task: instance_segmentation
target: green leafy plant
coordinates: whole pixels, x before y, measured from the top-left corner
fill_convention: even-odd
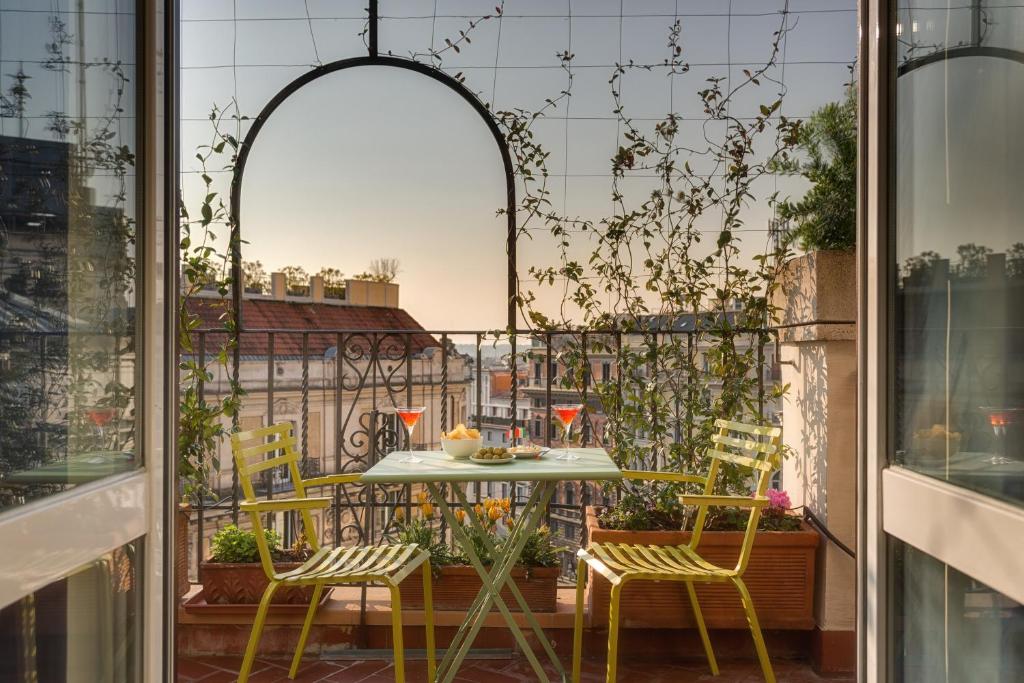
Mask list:
[[[803,159],[794,158],[778,164],[778,172],[802,176],[812,183],[811,188],[797,201],[787,200],[779,203],[778,217],[796,224],[790,236],[799,242],[803,250],[850,250],[856,246],[857,138],[857,101],[856,90],[852,82],[843,101],[830,103],[815,111],[799,130],[798,147],[805,154]]]
[[[228,525],[215,533],[211,540],[211,557],[213,561],[224,563],[254,563],[260,560],[258,544],[255,532],[240,529],[234,525]],[[280,551],[281,537],[274,531],[266,528],[263,534],[272,553]]]
[[[788,27],[781,21],[764,64],[744,71],[742,78],[711,77],[697,93],[705,114],[697,136],[690,135],[686,118],[672,112],[650,127],[631,118],[621,97],[622,85],[634,70],[653,68],[627,62],[616,66],[610,79],[613,110],[623,141],[610,161],[612,213],[596,219],[563,214],[552,205],[546,152],[531,129],[572,94],[572,53],[559,55],[569,83],[564,91],[537,111],[498,111],[495,116],[511,149],[521,190],[517,223],[522,237],[546,230],[556,243],[558,265],[530,268],[515,301],[540,338],[552,340],[550,352],[559,368],[559,390],[575,392],[586,403],[606,418],[603,425],[585,424],[593,442],[604,444],[621,468],[681,470],[698,474],[708,471],[704,452],[710,444],[716,418],[765,422],[763,406],[785,392],[764,379],[765,349],[778,313],[772,302],[789,249],[785,244],[746,249],[742,242],[749,207],[772,175],[791,166],[802,137],[802,123],[783,116],[779,91],[759,95],[770,83]],[[617,503],[604,519],[620,528],[679,528],[683,517],[672,501],[686,486],[629,480],[605,491]],[[678,21],[670,26],[663,68],[671,78],[689,72],[680,44],[681,26]],[[746,494],[749,486],[738,468],[724,468],[715,493]],[[592,382],[592,357],[612,358],[616,376]],[[764,97],[752,116],[734,116],[732,102]],[[554,289],[562,304],[556,314],[542,307],[544,289]],[[524,361],[541,361],[550,350],[545,347],[534,357],[526,350]],[[779,205],[775,192],[760,197],[770,208]],[[626,191],[633,180],[645,183],[645,192]]]
[[[237,138],[224,130],[226,112],[214,106],[209,116],[212,128],[211,141],[199,147],[195,156],[201,167],[200,177],[204,185],[203,199],[199,204],[198,218],[193,219],[184,200],[180,203],[180,233],[179,250],[183,276],[182,289],[178,302],[179,395],[178,473],[183,498],[188,501],[206,493],[211,472],[219,469],[217,445],[230,429],[224,422],[236,417],[244,391],[228,370],[232,352],[237,347],[237,313],[231,305],[230,293],[233,280],[231,253],[239,247],[233,237],[225,250],[219,247],[215,228],[226,225],[230,231],[230,213],[222,197],[214,190],[210,167],[220,159],[224,170],[231,171],[235,162],[238,145]],[[189,302],[205,289],[214,289],[222,297],[215,303],[206,303],[218,308],[218,321],[224,334],[207,336],[207,349],[199,349],[197,331],[203,323],[202,318],[191,310]],[[228,380],[228,392],[210,400],[204,391],[205,384],[213,379],[213,369],[219,366]],[[237,121],[241,118],[235,113],[229,117]]]

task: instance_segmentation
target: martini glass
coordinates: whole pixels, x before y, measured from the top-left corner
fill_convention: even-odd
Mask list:
[[[576,417],[582,409],[582,404],[555,404],[552,407],[556,417],[561,424],[563,429],[563,443],[565,447],[562,454],[556,457],[557,460],[562,460],[571,461],[580,459],[580,457],[569,450],[569,445],[572,425]]]
[[[407,456],[399,461],[405,463],[417,463],[422,462],[422,459],[416,456],[412,449],[412,437],[415,427],[425,410],[425,407],[400,407],[395,409],[397,415],[399,416],[406,428],[408,436],[407,447],[408,447]]]
[[[104,438],[104,427],[115,417],[116,413],[115,409],[108,407],[95,407],[87,411],[86,415],[96,428],[96,433],[101,443]]]

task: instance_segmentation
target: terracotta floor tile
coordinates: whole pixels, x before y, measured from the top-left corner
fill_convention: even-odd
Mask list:
[[[177,673],[178,681],[182,683],[198,680],[215,672],[217,669],[206,664],[190,658],[183,658],[178,660]]]
[[[360,683],[374,674],[385,672],[393,679],[393,672],[391,669],[391,662],[382,660],[362,660],[353,663],[336,674],[327,677],[325,680],[331,683]]]

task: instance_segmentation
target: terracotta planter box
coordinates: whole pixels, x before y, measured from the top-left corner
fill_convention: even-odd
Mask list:
[[[261,563],[222,563],[207,561],[200,564],[199,579],[203,586],[203,598],[207,604],[239,604],[250,605],[259,603],[269,583]],[[285,604],[310,603],[314,588],[310,586],[295,586],[278,589],[272,600],[272,604]],[[275,568],[280,572],[291,570],[300,567],[302,563],[296,562],[275,562]]]
[[[815,571],[815,551],[819,541],[818,533],[804,524],[801,530],[789,532],[758,532],[743,579],[751,594],[762,629],[812,629],[815,625],[813,606]],[[664,627],[683,628],[696,627],[684,583],[639,581],[625,583],[620,601],[621,623],[624,627]],[[731,581],[719,584],[695,584],[703,616],[709,628],[744,629],[748,627],[738,592]],[[644,545],[678,545],[689,542],[690,531],[620,531],[600,529],[594,508],[588,506],[586,519],[590,541],[626,543]],[[742,532],[705,531],[702,535],[699,551],[702,557],[719,566],[735,565],[742,541]],[[591,622],[596,625],[608,624],[610,583],[589,569],[586,598]]]
[[[472,566],[445,566],[440,568],[440,576],[436,572],[432,585],[432,597],[435,610],[465,611],[469,608],[482,586],[482,581]],[[537,567],[528,569],[517,566],[512,570],[512,575],[531,612],[554,612],[556,608],[557,583],[560,572],[560,567]],[[400,583],[402,609],[419,610],[424,608],[421,567]],[[521,611],[507,587],[500,593],[510,611]],[[491,611],[497,611],[496,607],[492,605]]]

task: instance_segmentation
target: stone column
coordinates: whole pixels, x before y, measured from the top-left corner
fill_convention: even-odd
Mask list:
[[[790,385],[783,404],[783,440],[789,454],[783,464],[782,484],[795,506],[806,506],[847,548],[856,548],[856,434],[857,362],[854,324],[836,324],[855,320],[857,305],[855,256],[853,252],[827,251],[811,253],[788,262],[776,304],[781,309],[780,356],[782,383]],[[814,661],[820,671],[839,671],[855,669],[856,561],[825,538],[818,548]]]

